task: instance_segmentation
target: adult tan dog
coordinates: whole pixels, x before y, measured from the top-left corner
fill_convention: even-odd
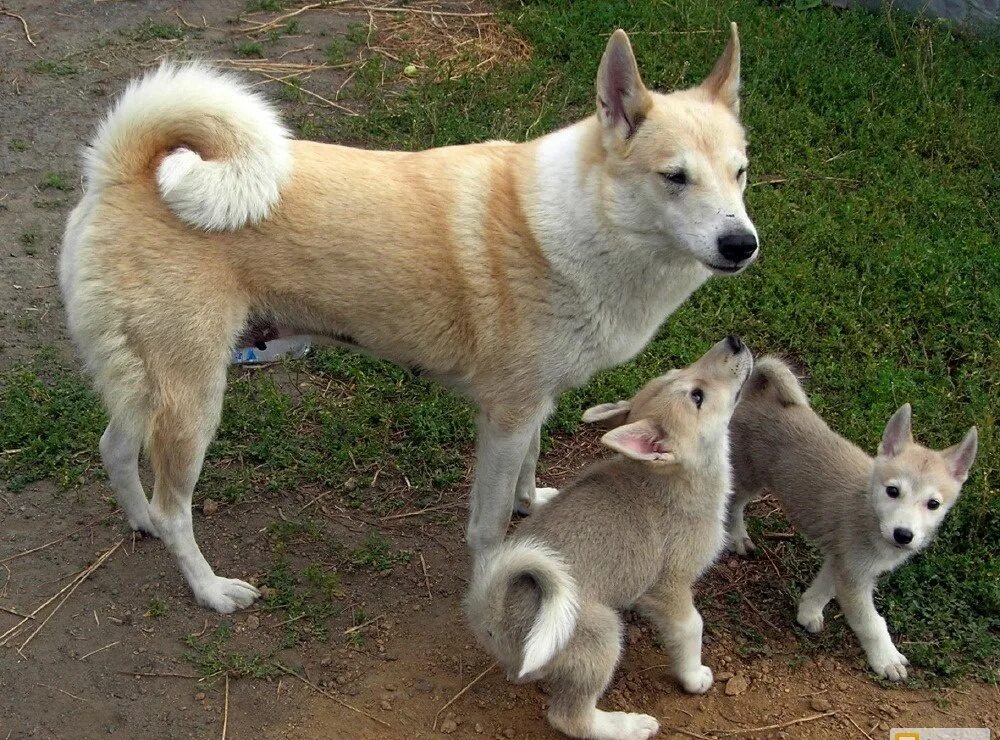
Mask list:
[[[216,576],[194,541],[190,503],[206,449],[218,426],[230,351],[250,327],[269,336],[288,331],[325,336],[429,374],[469,395],[481,409],[468,541],[476,553],[502,540],[516,498],[526,507],[534,500],[539,428],[560,392],[639,352],[667,316],[713,273],[732,274],[746,267],[757,255],[757,236],[743,203],[747,164],[744,134],[738,119],[739,45],[735,24],[725,52],[702,85],[662,96],[643,86],[627,35],[619,30],[611,36],[598,71],[596,115],[523,145],[495,141],[412,153],[369,151],[291,139],[272,108],[240,82],[201,66],[166,66],[131,85],[108,115],[86,153],[86,192],[68,221],[59,271],[70,327],[111,416],[100,446],[112,488],[131,525],[161,538],[176,557],[199,603],[224,613],[249,604],[258,596],[251,584]],[[138,456],[145,447],[156,477],[152,500],[148,502],[138,477]]]

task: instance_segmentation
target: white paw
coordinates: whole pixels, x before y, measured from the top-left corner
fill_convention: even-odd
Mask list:
[[[597,740],[646,740],[656,734],[659,729],[659,723],[655,718],[644,714],[619,712],[604,712],[596,709],[591,731],[593,737]]]
[[[193,586],[196,601],[203,606],[223,614],[227,614],[250,605],[259,597],[260,593],[255,587],[241,580],[214,576],[212,578]]]
[[[149,536],[159,538],[159,534],[152,522],[149,513],[149,508],[147,506],[142,508],[137,512],[128,512],[127,519],[130,527],[132,531],[142,533]]]
[[[740,535],[731,535],[728,542],[728,547],[729,551],[744,557],[756,550],[756,546],[747,533]]]
[[[559,489],[548,487],[543,488],[535,488],[533,496],[531,500],[518,499],[517,504],[517,513],[524,516],[530,515],[531,513],[536,512],[559,494]]]
[[[892,681],[901,681],[906,680],[908,674],[906,668],[909,664],[909,660],[892,645],[869,656],[869,663],[873,671],[883,678]]]
[[[708,667],[703,665],[690,672],[679,675],[678,678],[683,688],[687,693],[698,694],[702,694],[708,691],[713,684],[714,680],[712,670]]]
[[[813,610],[805,609],[800,607],[796,618],[798,623],[809,632],[814,634],[819,632],[823,629],[824,623],[824,618],[822,612],[817,612]]]

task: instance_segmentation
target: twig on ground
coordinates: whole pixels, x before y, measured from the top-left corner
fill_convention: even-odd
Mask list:
[[[256,72],[271,80],[281,83],[289,87],[293,87],[303,93],[319,100],[333,108],[341,111],[350,116],[358,116],[359,114],[351,109],[343,105],[330,100],[301,86],[296,86],[285,79],[273,76],[259,69],[249,68]]]
[[[221,735],[221,740],[226,740],[227,734],[229,699],[229,674],[227,671],[225,675],[224,700],[224,711]]]
[[[301,681],[319,693],[331,699],[345,708],[366,717],[371,720],[386,727],[393,727],[390,724],[376,717],[365,711],[347,703],[335,695],[320,687],[308,679],[280,663],[274,661],[273,663],[278,669],[291,676]]]
[[[700,740],[715,740],[715,739],[699,733],[675,726],[668,727],[671,731],[679,733]]]
[[[774,540],[782,540],[789,541],[795,539],[795,534],[790,532],[767,532],[763,534],[763,539]]]
[[[833,710],[824,713],[816,714],[788,721],[783,723],[779,723],[766,726],[735,730],[707,730],[713,734],[728,735],[732,735],[780,729],[794,725],[805,723],[832,716],[838,714],[838,710]]]
[[[353,627],[349,628],[342,633],[346,635],[353,633],[379,621],[383,617],[379,615],[360,624]]]
[[[463,695],[482,678],[499,664],[494,662],[468,683],[455,695],[446,703],[441,707],[435,715],[433,722],[432,729],[436,730],[439,716],[444,711]]]
[[[82,583],[106,561],[124,542],[124,538],[122,538],[98,558],[93,565],[88,568],[74,583],[62,600],[57,604],[36,629],[24,640],[18,648],[19,651],[24,649],[37,635],[45,626],[50,619],[61,607]]]
[[[270,21],[259,23],[255,21],[248,21],[251,23],[258,23],[255,27],[248,29],[240,29],[239,32],[251,35],[257,34],[276,27],[285,21],[306,11],[321,7],[325,3],[314,3],[276,17]],[[333,3],[327,3],[329,6]]]
[[[0,606],[0,611],[6,612],[15,616],[21,617],[25,619],[36,619],[33,615],[24,614],[14,609],[2,606]]]
[[[428,507],[417,511],[407,512],[385,516],[380,518],[380,521],[390,521],[415,516],[427,513],[455,508],[461,505],[458,501],[453,503],[436,506]]]
[[[433,600],[431,588],[429,581],[428,573],[424,557],[421,551],[420,555],[420,559],[426,587],[429,600]]]
[[[850,715],[844,714],[843,716],[864,735],[870,740],[874,740],[874,738],[866,731],[853,720]]]
[[[120,509],[115,509],[112,513],[106,514],[94,519],[78,528],[67,533],[51,541],[44,544],[18,553],[7,557],[0,560],[0,564],[9,562],[42,550],[59,543],[71,536],[90,527],[111,516],[118,513]]]
[[[493,17],[495,14],[491,12],[477,12],[473,13],[450,11],[441,11],[430,9],[422,9],[402,7],[381,7],[359,6],[357,8],[353,7],[341,8],[345,11],[351,11],[356,10],[361,11],[385,13],[407,13],[429,15],[434,16],[468,18],[480,18]]]
[[[172,678],[199,679],[199,680],[204,677],[194,674],[186,674],[166,672],[142,672],[126,671],[116,671],[120,674],[137,677],[150,677],[159,678],[163,677]]]
[[[82,661],[91,656],[107,649],[116,645],[120,644],[120,641],[116,641],[97,649],[90,652],[77,659]]]
[[[24,17],[6,9],[0,9],[0,15],[3,15],[14,18],[20,21],[26,39],[31,46],[36,47],[37,45],[30,34],[28,25]]]

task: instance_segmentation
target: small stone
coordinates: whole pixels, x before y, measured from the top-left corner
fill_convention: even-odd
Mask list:
[[[810,705],[811,709],[817,712],[826,712],[831,710],[832,706],[829,700],[821,696],[813,696],[810,701]]]
[[[245,626],[247,630],[255,630],[259,628],[260,624],[259,618],[255,615],[251,615],[246,618]]]
[[[484,730],[483,725],[479,723],[475,723],[474,730],[477,734],[481,734]]]
[[[262,586],[258,588],[261,598],[267,600],[275,594],[275,590],[273,588],[266,586]]]
[[[414,685],[417,691],[424,693],[430,693],[433,689],[433,684],[425,679],[419,679]]]
[[[504,737],[510,739],[514,739],[515,735],[513,728],[507,727],[503,733]]]
[[[328,657],[324,657],[320,662],[320,665],[324,667],[330,666],[332,662],[332,658],[330,656],[326,656]]]
[[[205,516],[212,516],[219,510],[219,503],[209,497],[203,500],[202,511]]]
[[[456,731],[457,725],[455,721],[451,719],[445,719],[441,725],[441,732],[445,734],[450,734]]]
[[[380,706],[383,711],[392,711],[392,707],[391,703],[387,700],[383,700],[380,702]]]
[[[741,675],[736,675],[727,681],[725,689],[725,695],[730,696],[736,696],[745,692],[749,687],[749,680],[745,677]]]
[[[395,684],[391,683],[386,683],[383,688],[387,691],[394,692],[397,690],[397,686]]]
[[[885,722],[880,722],[878,726],[879,729],[885,732],[889,732],[890,728],[889,724]]]
[[[728,671],[719,673],[714,677],[719,681],[728,681],[733,678],[735,674]]]
[[[199,701],[203,701],[207,697],[206,696],[205,692],[199,692],[195,694],[195,700]]]

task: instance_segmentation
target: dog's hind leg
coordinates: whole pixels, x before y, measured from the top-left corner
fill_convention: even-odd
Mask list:
[[[467,543],[477,555],[502,541],[514,508],[516,486],[527,456],[549,407],[538,405],[524,414],[510,413],[499,415],[483,410],[480,414],[477,431],[476,466],[470,501],[470,517],[467,533]]]
[[[745,524],[745,507],[756,495],[756,491],[749,493],[743,490],[737,485],[733,496],[730,501],[728,514],[727,537],[727,547],[732,552],[744,556],[755,550],[756,546],[750,537]]]
[[[226,378],[225,364],[220,356],[217,366],[186,367],[187,373],[172,371],[168,382],[161,381],[161,386],[169,386],[169,392],[164,392],[151,420],[150,457],[155,475],[155,483],[150,515],[155,531],[175,557],[198,603],[221,613],[228,613],[252,603],[260,593],[244,581],[217,576],[201,552],[194,536],[191,507],[193,491],[201,470],[205,453],[219,422]]]
[[[111,488],[132,529],[153,535],[157,534],[151,522],[149,514],[149,505],[139,477],[138,464],[141,448],[141,436],[119,421],[112,420],[101,437],[100,444],[101,457],[106,470]]]
[[[709,690],[713,683],[713,675],[710,668],[701,663],[703,621],[693,602],[693,596],[690,588],[665,585],[656,585],[635,604],[641,613],[654,622],[669,653],[674,673],[686,692],[702,694]]]
[[[516,486],[516,502],[518,514],[526,515],[537,512],[539,508],[556,496],[560,492],[555,488],[536,488],[536,470],[540,447],[540,428],[535,432],[530,446],[521,467]]]
[[[605,690],[612,677],[621,652],[622,624],[618,614],[607,606],[590,603],[582,608],[573,637],[563,651],[556,656],[545,676],[551,687],[552,700],[547,717],[553,727],[571,737],[601,740],[646,740],[660,729],[657,720],[649,715],[620,712],[608,712],[597,709],[596,703]]]
[[[832,558],[827,557],[821,569],[810,586],[803,594],[800,600],[797,613],[797,622],[810,633],[817,633],[822,630],[824,623],[823,611],[828,602],[836,595],[835,571]]]

